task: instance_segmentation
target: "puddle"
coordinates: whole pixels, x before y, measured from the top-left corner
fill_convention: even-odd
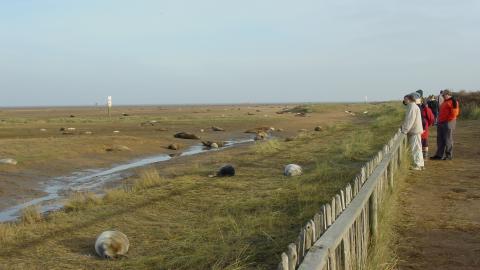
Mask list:
[[[170,160],[174,158],[167,154],[162,154],[140,159],[137,159],[127,163],[116,165],[109,169],[87,170],[73,173],[69,176],[57,177],[47,181],[42,184],[43,188],[42,190],[46,195],[11,207],[0,211],[0,222],[13,221],[17,219],[24,208],[34,205],[38,206],[41,213],[57,210],[63,207],[62,199],[63,201],[70,192],[83,192],[88,191],[97,192],[101,192],[103,188],[107,183],[124,179],[134,174],[133,169],[153,164]],[[185,156],[190,156],[211,151],[217,151],[237,145],[253,142],[254,138],[245,138],[243,139],[233,140],[227,141],[224,147],[217,149],[207,149],[201,144],[192,146],[175,158]]]

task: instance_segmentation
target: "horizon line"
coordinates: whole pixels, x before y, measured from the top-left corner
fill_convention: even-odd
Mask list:
[[[153,103],[135,104],[119,104],[112,106],[112,108],[119,107],[133,107],[142,106],[146,107],[159,106],[173,107],[178,106],[217,106],[240,105],[279,105],[302,104],[358,104],[386,102],[391,102],[401,100],[400,99],[396,100],[372,100],[367,102],[363,101],[304,101],[282,102],[241,102],[237,103],[233,102],[205,103],[177,103],[157,104]],[[60,105],[18,105],[8,106],[0,105],[0,109],[25,108],[61,108],[70,107],[83,108],[81,107],[99,108],[106,107],[108,104],[99,104],[97,105],[93,104],[74,105],[70,104]]]

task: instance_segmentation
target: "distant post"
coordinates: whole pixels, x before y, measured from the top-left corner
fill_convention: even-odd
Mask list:
[[[368,96],[365,96],[365,104],[369,103],[368,102]]]
[[[107,108],[108,116],[110,119],[111,115],[112,99],[112,98],[113,97],[109,96],[107,98]]]

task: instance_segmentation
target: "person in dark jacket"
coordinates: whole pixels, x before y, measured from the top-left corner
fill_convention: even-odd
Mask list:
[[[432,95],[432,96],[429,97],[427,103],[428,106],[431,110],[433,114],[435,119],[434,124],[435,122],[435,126],[438,122],[439,107],[438,102],[438,101],[436,97]]]

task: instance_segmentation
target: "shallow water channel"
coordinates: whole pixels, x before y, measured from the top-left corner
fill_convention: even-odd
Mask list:
[[[126,163],[116,165],[110,168],[98,169],[75,172],[68,176],[57,177],[42,183],[42,190],[46,195],[15,205],[0,211],[0,222],[13,221],[19,217],[23,209],[30,206],[37,205],[42,213],[57,210],[63,207],[64,199],[72,192],[81,192],[90,191],[98,193],[102,191],[104,186],[108,183],[124,179],[133,175],[134,173],[133,169],[153,164],[170,160],[174,158],[167,154],[161,154],[140,159],[136,159]],[[176,158],[180,158],[183,156],[190,156],[203,153],[210,151],[216,151],[242,144],[253,142],[253,138],[244,138],[240,139],[226,141],[225,147],[217,149],[209,149],[200,144],[189,147]]]

